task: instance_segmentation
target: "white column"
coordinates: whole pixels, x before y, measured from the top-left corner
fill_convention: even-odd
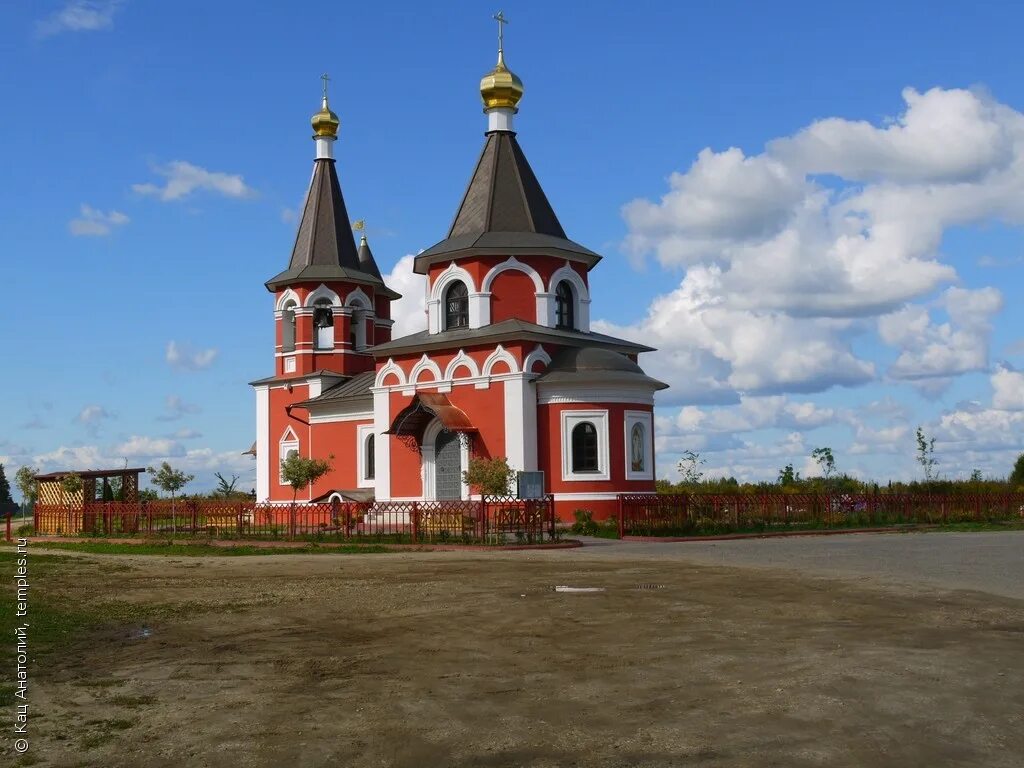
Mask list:
[[[257,386],[256,391],[256,494],[258,503],[269,500],[271,466],[276,459],[276,454],[272,456],[270,448],[269,419],[269,386]]]
[[[334,137],[326,136],[315,136],[316,155],[316,159],[333,159],[333,147]]]
[[[543,292],[535,293],[536,299],[536,324],[547,327],[555,327],[556,323],[556,311],[555,294]]]
[[[493,108],[487,111],[488,119],[488,132],[493,131],[513,131],[513,117],[515,110],[511,108]]]
[[[510,467],[516,470],[529,471],[536,470],[537,462],[536,397],[534,385],[522,375],[504,381],[505,415],[505,454]]]
[[[390,428],[390,396],[387,388],[373,389],[374,417],[375,478],[374,482],[375,492],[375,499],[379,501],[386,501],[391,499],[390,464],[390,442],[391,436],[382,434]]]

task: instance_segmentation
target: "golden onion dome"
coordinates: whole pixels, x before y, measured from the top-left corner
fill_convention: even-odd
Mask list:
[[[480,89],[485,111],[496,108],[509,108],[516,111],[517,105],[524,93],[524,89],[521,79],[507,68],[503,59],[503,53],[499,49],[497,65],[492,71],[484,76],[481,81]]]
[[[333,112],[329,108],[326,96],[323,99],[320,111],[313,115],[311,122],[315,137],[327,137],[336,138],[340,124],[339,117]]]

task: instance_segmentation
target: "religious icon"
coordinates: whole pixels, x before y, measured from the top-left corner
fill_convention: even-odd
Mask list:
[[[633,425],[631,432],[631,471],[636,472],[641,472],[645,470],[644,443],[644,434],[643,426],[638,423]]]

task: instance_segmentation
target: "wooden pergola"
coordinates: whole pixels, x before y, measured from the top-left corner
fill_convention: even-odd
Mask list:
[[[60,506],[72,509],[84,509],[86,502],[101,501],[111,495],[111,479],[119,478],[121,483],[122,500],[126,502],[138,502],[139,477],[146,469],[137,467],[105,470],[62,471],[36,475],[38,504]],[[82,490],[69,498],[60,481],[69,475],[78,475],[82,480]]]

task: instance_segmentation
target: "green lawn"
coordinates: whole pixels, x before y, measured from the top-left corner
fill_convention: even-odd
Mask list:
[[[34,541],[30,546],[30,551],[39,548],[54,550],[64,550],[96,554],[154,555],[199,557],[206,556],[238,556],[316,554],[373,554],[389,552],[389,548],[379,544],[353,544],[330,547],[311,545],[298,548],[280,547],[261,547],[246,545],[224,547],[216,546],[203,542],[190,543],[170,542],[113,543],[100,540],[90,540],[78,542],[48,542]]]

